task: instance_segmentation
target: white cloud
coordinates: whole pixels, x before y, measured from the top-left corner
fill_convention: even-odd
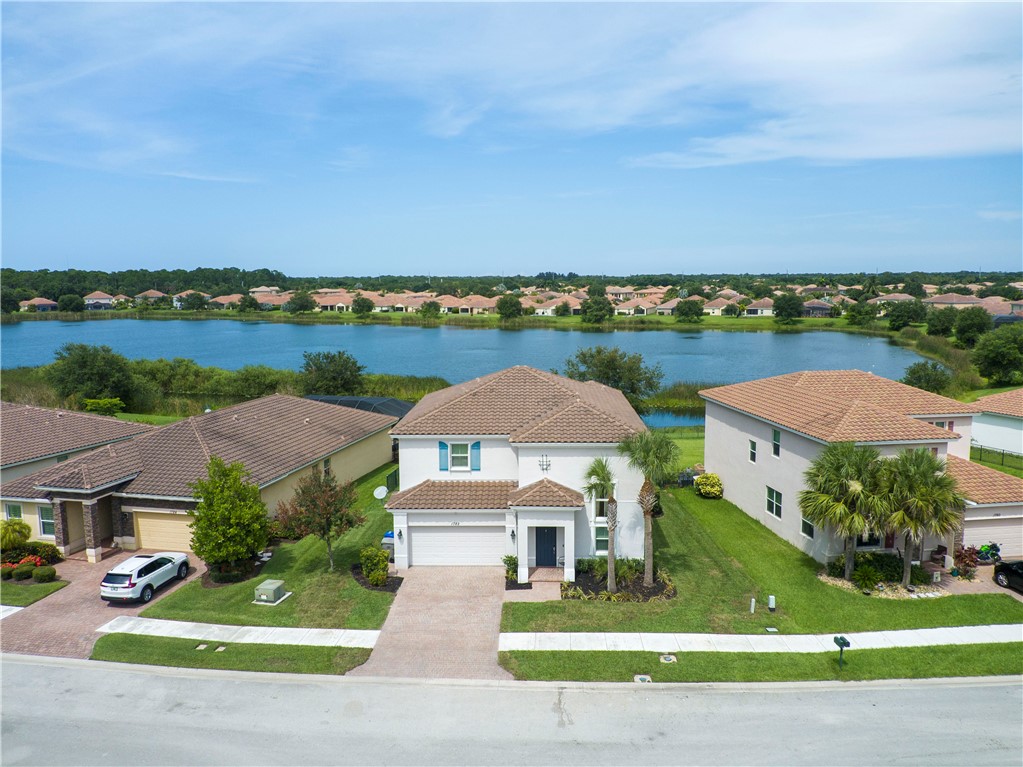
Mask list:
[[[352,171],[362,169],[367,167],[371,164],[373,155],[372,151],[368,147],[362,146],[348,146],[340,149],[334,159],[329,160],[327,164],[334,169],[342,171]]]
[[[1017,210],[981,210],[976,213],[982,219],[1005,222],[1016,221],[1023,219],[1023,213]]]

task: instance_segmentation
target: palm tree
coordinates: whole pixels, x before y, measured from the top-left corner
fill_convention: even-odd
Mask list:
[[[945,462],[926,449],[901,451],[895,458],[884,462],[882,481],[885,495],[887,528],[893,532],[903,533],[905,537],[904,562],[902,587],[910,585],[912,562],[911,549],[920,544],[926,534],[945,537],[961,528],[965,501],[957,491],[955,478],[947,473]]]
[[[811,464],[803,476],[807,488],[799,492],[799,505],[802,515],[814,525],[832,528],[845,539],[845,561],[844,578],[850,581],[855,564],[856,538],[879,529],[882,515],[882,501],[879,484],[880,463],[879,452],[875,449],[847,442],[829,444]]]
[[[636,433],[618,445],[618,453],[627,457],[629,466],[642,472],[644,479],[637,499],[644,516],[644,586],[651,587],[653,583],[653,546],[652,523],[653,513],[657,503],[659,488],[672,474],[676,467],[679,455],[678,445],[663,432],[646,431]]]
[[[597,458],[590,464],[585,473],[583,491],[588,499],[606,499],[605,505],[608,534],[607,568],[608,588],[609,593],[617,593],[617,584],[615,574],[615,547],[617,520],[617,502],[614,496],[615,478],[607,458]]]

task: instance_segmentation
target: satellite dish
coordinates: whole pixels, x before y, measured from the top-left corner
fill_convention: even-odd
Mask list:
[[[386,486],[378,486],[373,492],[373,497],[379,500],[382,500],[387,496],[388,490]]]

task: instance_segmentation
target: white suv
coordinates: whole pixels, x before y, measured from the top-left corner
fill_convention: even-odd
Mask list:
[[[162,552],[152,555],[136,555],[122,562],[105,575],[100,586],[100,597],[106,601],[136,601],[149,602],[152,598],[155,590],[175,578],[184,579],[187,575],[189,566],[187,554],[174,552]]]

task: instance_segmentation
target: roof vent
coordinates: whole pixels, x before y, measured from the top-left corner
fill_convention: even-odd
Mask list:
[[[232,420],[236,422],[240,419],[239,418],[237,414],[235,414],[232,416]]]
[[[310,418],[305,418],[303,422],[305,424],[310,424]]]

